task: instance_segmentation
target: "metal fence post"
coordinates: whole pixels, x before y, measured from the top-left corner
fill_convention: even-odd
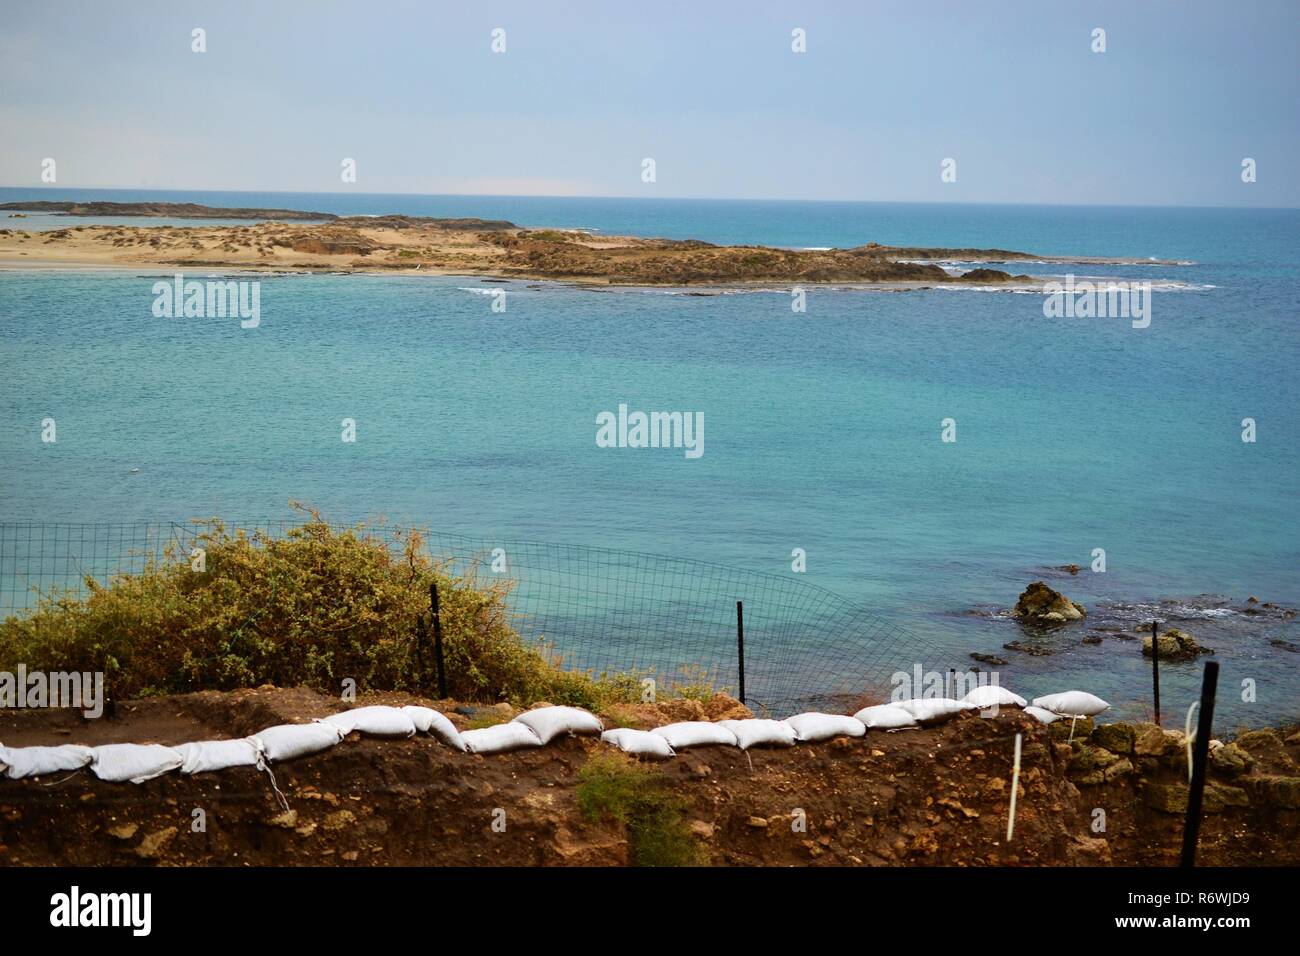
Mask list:
[[[1186,869],[1194,866],[1198,838],[1209,743],[1212,730],[1213,711],[1216,692],[1219,663],[1211,661],[1205,664],[1196,736],[1193,747],[1192,779],[1189,792],[1180,865]]]
[[[1153,685],[1155,722],[1158,727],[1161,723],[1159,676],[1158,622],[1152,621],[1152,651]]]
[[[744,641],[743,601],[736,601],[737,619],[738,660],[739,680],[739,700],[743,705],[746,699],[745,684]]]
[[[434,649],[439,698],[446,699],[447,695],[441,623],[440,618],[440,605],[436,582],[430,582],[430,593],[434,634]]]

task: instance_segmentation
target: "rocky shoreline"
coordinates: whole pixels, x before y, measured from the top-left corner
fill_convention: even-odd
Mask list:
[[[191,204],[30,202],[6,204],[0,208],[33,210],[73,216],[119,215],[268,220],[243,225],[147,226],[80,225],[42,233],[0,228],[0,259],[12,265],[30,263],[272,271],[403,272],[552,280],[614,286],[661,286],[850,283],[900,286],[1033,283],[1033,277],[982,267],[966,275],[952,275],[935,262],[954,260],[973,263],[1043,260],[1032,254],[997,249],[893,247],[872,243],[848,249],[787,249],[759,246],[727,246],[698,241],[596,235],[577,229],[529,229],[504,220],[448,219],[394,215],[354,217],[276,209],[228,209]]]
[[[1152,657],[1154,625],[1160,661],[1171,663],[1190,662],[1216,653],[1197,632],[1208,629],[1215,643],[1221,638],[1238,645],[1248,628],[1257,628],[1256,636],[1270,648],[1293,653],[1300,652],[1300,645],[1276,635],[1277,629],[1289,626],[1300,617],[1299,610],[1251,596],[1241,603],[1205,595],[1195,604],[1171,599],[1144,604],[1100,603],[1090,610],[1040,580],[1028,584],[1011,609],[983,606],[965,611],[962,615],[1001,620],[1017,625],[1017,637],[1001,644],[1001,651],[985,648],[968,654],[974,661],[991,666],[1008,666],[1008,656],[1000,652],[1010,651],[1037,657],[1051,656],[1079,645],[1098,645],[1112,641],[1126,643],[1148,660]],[[1079,569],[1068,565],[1052,570],[1075,576]],[[1237,630],[1225,637],[1225,628]]]

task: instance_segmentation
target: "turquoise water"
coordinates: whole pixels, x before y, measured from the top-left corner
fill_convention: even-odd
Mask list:
[[[1135,644],[1106,637],[1101,645],[1079,645],[1083,627],[1049,639],[1056,654],[1031,658],[1000,648],[1023,634],[993,609],[1009,607],[1027,582],[1044,576],[1090,609],[1091,628],[1130,625],[1158,616],[1185,627],[1219,652],[1224,718],[1250,724],[1300,714],[1300,655],[1269,641],[1300,643],[1300,627],[1281,611],[1245,615],[1245,597],[1300,607],[1300,447],[1297,300],[1300,284],[1300,212],[436,197],[95,192],[94,199],[164,198],[351,212],[489,216],[528,224],[790,246],[841,246],[864,243],[994,246],[1035,252],[1185,260],[1189,266],[1030,266],[1025,271],[1149,279],[1158,284],[1147,330],[1118,319],[1045,319],[1039,294],[946,290],[901,293],[809,290],[807,314],[792,314],[787,291],[694,297],[657,290],[587,291],[550,284],[420,276],[290,276],[262,278],[260,328],[243,330],[234,319],[153,319],[152,275],[0,271],[0,464],[5,478],[0,520],[115,520],[210,515],[289,517],[288,499],[307,501],[336,521],[381,514],[454,532],[644,550],[788,574],[791,549],[807,549],[807,579],[872,608],[925,639],[1010,659],[1001,682],[1042,692],[1076,686],[1104,693],[1135,714],[1148,677]],[[704,412],[705,454],[689,461],[679,449],[598,449],[594,416],[618,408]],[[1169,667],[1166,711],[1192,701],[1200,667]],[[1257,703],[1234,701],[1242,678],[1257,682]],[[57,420],[58,443],[40,442],[40,421]],[[956,419],[958,442],[940,442],[940,420]],[[342,418],[357,420],[356,444],[339,441]],[[1106,573],[1087,571],[1094,547],[1106,549]],[[1257,420],[1258,442],[1241,442],[1242,418]],[[493,313],[491,289],[506,290],[506,313]],[[1044,570],[1070,562],[1086,568],[1076,577]],[[0,190],[1,202],[40,191]]]

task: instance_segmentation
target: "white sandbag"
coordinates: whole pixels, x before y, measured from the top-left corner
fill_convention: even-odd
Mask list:
[[[914,698],[896,702],[897,705],[912,715],[922,725],[939,723],[952,718],[963,712],[976,709],[972,704],[947,698]]]
[[[1076,717],[1094,716],[1108,709],[1110,705],[1099,697],[1083,691],[1072,690],[1033,699],[1033,705],[1052,712],[1061,716]]]
[[[69,772],[88,766],[93,759],[93,751],[89,747],[68,744],[56,746],[34,746],[15,748],[0,747],[0,766],[11,780],[57,772]]]
[[[291,724],[277,725],[259,732],[251,737],[265,758],[273,762],[292,759],[325,750],[337,744],[343,738],[340,730],[336,725],[319,721],[305,724]]]
[[[461,737],[469,752],[483,754],[499,753],[524,748],[542,746],[542,742],[532,728],[520,722],[512,721],[484,728],[464,732]]]
[[[565,706],[551,706],[536,709],[526,712],[514,718],[514,722],[526,725],[535,733],[543,745],[548,744],[556,737],[565,734],[600,734],[604,728],[601,721],[594,715],[578,708]]]
[[[626,753],[659,758],[669,758],[675,756],[674,750],[663,736],[647,731],[625,728],[606,730],[601,736],[601,741],[614,745]]]
[[[1062,719],[1060,715],[1036,706],[1031,705],[1024,708],[1024,712],[1038,720],[1044,724],[1049,724],[1057,720]]]
[[[1028,703],[1025,699],[1000,686],[991,684],[976,687],[964,696],[961,700],[982,710],[995,707],[1010,706],[1023,708]]]
[[[692,747],[711,745],[737,746],[738,742],[735,734],[720,723],[701,721],[687,721],[670,724],[652,730],[651,732],[664,738],[675,751]]]
[[[854,714],[855,719],[863,723],[866,728],[890,731],[920,726],[915,718],[910,712],[895,704],[870,705]]]
[[[441,742],[461,752],[466,752],[467,748],[460,733],[451,720],[441,713],[433,709],[421,706],[410,705],[402,707],[402,711],[411,719],[418,732],[432,734]]]
[[[175,748],[183,760],[179,769],[182,774],[192,774],[217,771],[235,767],[247,767],[256,766],[258,758],[258,748],[251,738],[241,738],[193,742],[180,745]]]
[[[840,736],[860,737],[865,735],[867,728],[862,722],[852,717],[815,712],[808,712],[791,717],[785,722],[794,730],[796,738],[799,742],[817,742]]]
[[[736,736],[737,744],[744,751],[754,746],[767,745],[787,747],[796,744],[795,730],[787,722],[768,719],[752,718],[750,719],[721,721],[721,723]]]
[[[131,781],[138,784],[179,768],[182,763],[182,755],[174,748],[155,744],[141,745],[127,743],[104,745],[93,748],[94,756],[91,766],[92,770],[99,779],[111,782]]]
[[[416,732],[416,727],[410,716],[399,708],[381,705],[373,705],[343,711],[324,718],[324,722],[330,723],[339,728],[343,736],[355,731],[370,735],[388,737],[412,737]]]

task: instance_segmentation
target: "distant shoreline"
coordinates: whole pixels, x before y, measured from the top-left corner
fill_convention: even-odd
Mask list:
[[[673,240],[597,234],[588,230],[526,228],[504,220],[393,215],[342,217],[324,213],[250,207],[226,208],[187,203],[132,203],[32,201],[0,204],[11,216],[0,230],[0,268],[130,268],[168,271],[222,270],[287,273],[427,274],[453,276],[553,281],[592,286],[741,288],[758,284],[825,286],[846,285],[899,290],[937,286],[1037,286],[1043,279],[986,267],[991,264],[1066,262],[1163,266],[1183,264],[1169,261],[1046,256],[1004,249],[884,246],[873,242],[847,249],[719,245],[697,240]],[[23,231],[20,209],[72,216],[147,216],[196,219],[195,225],[79,225],[41,232]],[[205,224],[208,218],[251,220],[247,225]],[[974,266],[962,275],[951,275],[940,263]]]

